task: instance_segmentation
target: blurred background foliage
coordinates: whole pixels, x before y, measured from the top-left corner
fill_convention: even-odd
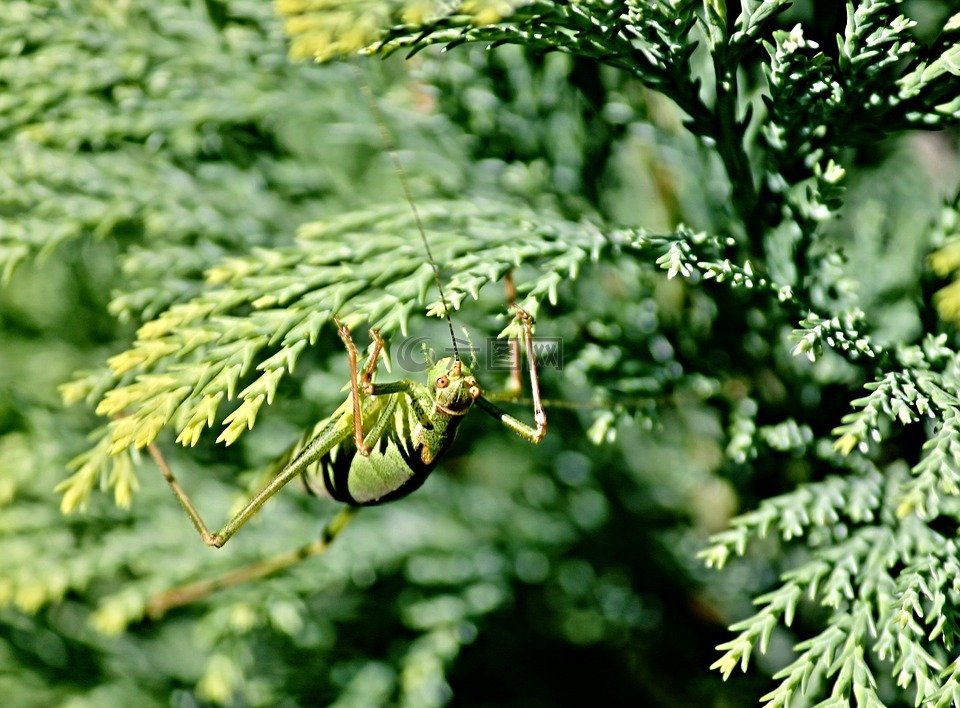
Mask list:
[[[235,258],[268,258],[271,249],[293,248],[300,224],[389,207],[406,214],[400,187],[351,67],[292,62],[273,6],[256,0],[131,2],[5,1],[0,46],[0,273],[0,653],[0,694],[5,705],[556,705],[745,705],[754,702],[823,613],[814,606],[794,630],[777,629],[755,672],[727,682],[708,670],[729,624],[751,612],[751,600],[794,562],[797,551],[767,538],[722,573],[705,569],[695,555],[737,512],[824,475],[823,464],[805,451],[840,421],[867,375],[835,357],[806,368],[790,359],[790,326],[731,288],[690,286],[634,255],[607,258],[559,284],[557,302],[540,308],[537,333],[563,339],[565,368],[542,375],[551,428],[541,447],[530,447],[484,416],[469,416],[454,447],[422,490],[406,500],[360,513],[327,554],[283,573],[150,618],[143,607],[156,594],[310,542],[337,509],[292,485],[274,498],[233,542],[218,552],[205,548],[150,460],[137,454],[96,483],[116,496],[93,491],[83,512],[64,516],[54,490],[103,420],[87,405],[64,406],[58,387],[85,375],[77,397],[94,402],[114,383],[101,375],[104,360],[129,348],[141,323],[208,290],[202,274]],[[419,200],[474,200],[495,217],[498,204],[520,204],[545,214],[671,233],[680,226],[726,234],[732,220],[726,176],[717,155],[687,131],[677,105],[626,73],[581,57],[504,47],[469,46],[362,64]],[[940,281],[920,275],[924,256],[941,241],[928,228],[959,179],[954,133],[904,133],[846,148],[847,190],[840,218],[825,225],[824,243],[842,252],[877,339],[907,343],[938,326],[929,302]],[[167,431],[158,441],[208,521],[225,519],[291,443],[342,401],[347,359],[331,329],[324,328],[250,431],[226,449],[208,432],[193,449],[181,449]],[[801,23],[826,48],[846,23],[842,3],[797,2],[776,20],[783,29]],[[455,317],[477,340],[499,333],[505,295],[494,283]],[[907,2],[919,41],[932,41],[953,3]],[[444,347],[444,327],[416,313],[407,331]],[[749,92],[761,87],[760,55],[747,55],[742,69]],[[880,675],[880,691],[891,705],[910,699]],[[532,265],[514,273],[519,284],[539,277]],[[766,448],[753,442],[757,425],[769,425]],[[907,458],[923,441],[899,439]],[[344,245],[362,248],[367,237],[354,233]]]

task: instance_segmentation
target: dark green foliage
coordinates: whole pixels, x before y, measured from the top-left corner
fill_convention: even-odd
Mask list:
[[[959,15],[949,16],[950,2],[850,1],[837,25],[812,20],[837,4],[742,1],[738,18],[720,2],[429,2],[277,3],[244,1],[105,3],[6,2],[0,36],[0,274],[0,688],[6,705],[368,705],[523,704],[746,705],[760,697],[770,705],[960,705],[957,659],[960,552],[960,355],[955,332],[936,317],[956,318],[959,287],[934,281],[960,271],[955,128],[960,120]],[[313,541],[337,509],[291,484],[220,552],[205,548],[143,449],[158,443],[208,522],[217,525],[267,478],[294,443],[343,401],[347,357],[329,322],[336,312],[361,340],[368,323],[388,337],[396,379],[424,336],[440,355],[449,347],[433,280],[412,216],[350,67],[290,62],[283,27],[300,57],[414,50],[363,68],[401,152],[458,325],[465,324],[478,348],[505,327],[507,272],[542,336],[563,338],[564,368],[541,372],[551,428],[537,448],[477,413],[464,420],[459,439],[423,488],[400,502],[362,511],[323,557],[151,618],[151,598]],[[478,379],[490,391],[504,383],[481,359]]]

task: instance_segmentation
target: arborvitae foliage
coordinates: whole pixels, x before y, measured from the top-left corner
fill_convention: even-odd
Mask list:
[[[230,1],[101,3],[61,0],[5,3],[0,31],[0,274],[0,687],[6,705],[260,704],[413,705],[472,704],[749,704],[960,704],[957,605],[960,600],[960,352],[956,333],[957,287],[937,280],[957,272],[960,214],[954,129],[960,120],[960,20],[947,3],[744,1],[738,10],[721,2],[277,2]],[[311,542],[337,509],[290,484],[221,552],[204,547],[143,448],[158,444],[207,520],[217,525],[273,472],[286,451],[343,401],[348,367],[330,319],[379,327],[389,342],[394,376],[415,378],[420,343],[449,348],[431,269],[380,134],[350,66],[290,60],[357,53],[393,54],[389,62],[362,65],[411,181],[454,316],[480,350],[505,327],[507,272],[541,335],[563,340],[563,368],[542,372],[551,430],[540,447],[528,446],[493,421],[472,413],[438,472],[412,497],[361,513],[322,557],[162,613],[156,600],[170,591]],[[482,369],[482,384],[496,390],[504,374]]]

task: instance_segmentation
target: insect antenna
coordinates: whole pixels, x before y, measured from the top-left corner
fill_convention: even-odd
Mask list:
[[[445,295],[438,267],[432,253],[419,212],[416,206],[407,177],[391,134],[387,127],[382,113],[360,67],[355,64],[351,64],[361,89],[378,126],[383,141],[389,153],[406,199],[409,205],[424,246],[426,255],[430,264],[443,308],[451,339],[455,360],[458,364],[461,361],[450,313],[450,307]]]
[[[479,365],[476,354],[477,349],[474,346],[468,329],[462,326],[461,329],[466,339],[469,348],[471,359],[470,366],[475,370],[479,368]]]

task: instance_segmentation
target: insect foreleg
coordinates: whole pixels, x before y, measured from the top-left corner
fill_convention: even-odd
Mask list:
[[[383,395],[377,392],[372,380],[380,355],[384,347],[384,341],[377,329],[371,329],[370,334],[374,344],[372,352],[362,375],[358,372],[358,352],[348,327],[340,323],[338,319],[334,318],[338,333],[347,350],[349,363],[350,373],[355,445],[359,453],[365,457],[370,456],[371,446],[382,432],[365,437],[363,427],[361,390],[367,395]]]
[[[372,384],[372,379],[377,367],[378,361],[385,344],[383,339],[380,335],[379,329],[370,329],[370,335],[373,340],[374,346],[366,367],[364,372],[360,379],[360,387],[369,395],[374,395],[371,388]]]
[[[533,346],[532,325],[532,320],[528,314],[518,306],[514,305],[522,324],[523,330],[523,336],[529,368],[531,388],[534,408],[534,415],[537,426],[537,438],[535,442],[539,442],[545,434],[547,422],[545,412],[542,405],[535,354]]]
[[[531,443],[538,444],[545,436],[547,424],[546,415],[541,402],[538,377],[533,347],[532,320],[528,314],[518,306],[514,305],[522,324],[525,349],[528,361],[536,427],[532,427],[512,416],[481,396],[476,402],[479,407],[493,417],[498,419],[507,427],[518,435]]]
[[[358,379],[358,353],[357,348],[353,341],[349,328],[341,323],[338,319],[334,318],[339,334],[347,350],[349,365],[353,416],[354,437],[355,447],[362,456],[369,456],[371,450],[364,445],[364,434],[363,429],[362,406],[360,395],[360,387]],[[366,384],[368,375],[372,376],[381,347],[379,337],[373,355],[364,373],[364,381]]]
[[[534,444],[539,444],[542,440],[546,431],[545,415],[542,420],[538,420],[536,427],[531,426],[513,416],[481,396],[476,401],[476,405],[485,412],[498,420],[509,429],[525,440]]]

